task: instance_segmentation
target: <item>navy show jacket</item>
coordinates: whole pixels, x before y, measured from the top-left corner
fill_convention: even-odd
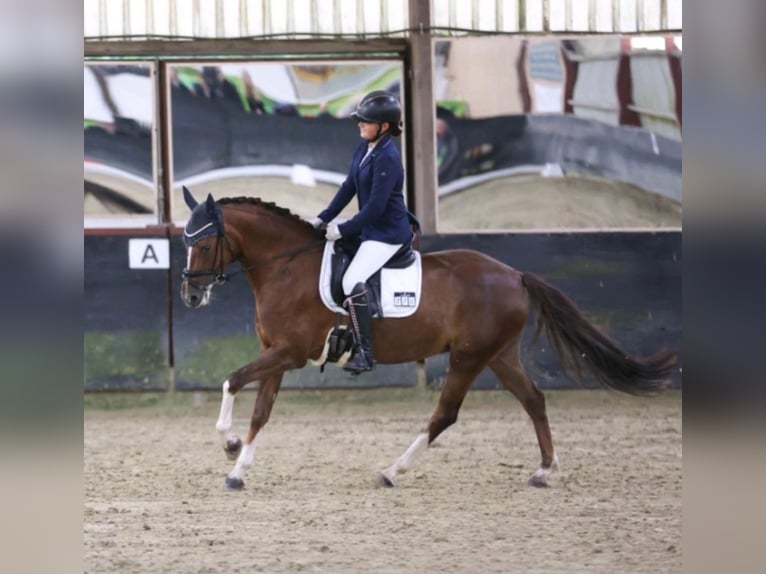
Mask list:
[[[361,234],[361,240],[373,240],[391,244],[404,244],[412,239],[411,221],[416,221],[406,208],[403,195],[404,172],[401,161],[401,155],[390,135],[385,135],[365,159],[369,143],[363,141],[355,151],[348,176],[327,208],[318,215],[323,221],[328,222],[335,218],[348,204],[356,194],[360,211],[353,217],[338,226],[342,237],[352,237]]]

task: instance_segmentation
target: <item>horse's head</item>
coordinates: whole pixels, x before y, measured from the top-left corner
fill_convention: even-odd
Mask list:
[[[185,202],[193,212],[184,229],[183,239],[187,249],[187,264],[182,273],[183,279],[181,290],[182,300],[187,307],[195,308],[209,304],[212,287],[226,281],[225,269],[232,261],[232,254],[225,236],[223,212],[210,194],[204,203],[198,203],[185,186],[183,190]]]

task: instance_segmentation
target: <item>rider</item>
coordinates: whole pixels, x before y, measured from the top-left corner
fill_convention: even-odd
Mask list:
[[[365,282],[391,258],[402,246],[413,239],[411,223],[417,226],[417,221],[406,208],[403,195],[404,172],[400,153],[391,136],[398,136],[402,133],[401,107],[397,98],[385,91],[375,91],[366,95],[350,115],[357,120],[362,141],[355,151],[348,176],[327,208],[310,222],[318,229],[335,219],[356,194],[360,212],[344,223],[331,223],[326,229],[326,239],[331,240],[360,236],[361,244],[343,277],[342,284],[345,297],[344,307],[348,310],[354,335],[355,354],[343,368],[356,374],[373,369],[374,361],[371,339],[371,315]]]

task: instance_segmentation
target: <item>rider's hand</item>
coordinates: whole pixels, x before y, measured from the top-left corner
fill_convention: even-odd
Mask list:
[[[323,228],[326,224],[322,219],[318,217],[315,217],[311,219],[306,220],[316,229],[320,229]]]
[[[338,224],[332,222],[327,228],[325,236],[328,241],[333,241],[337,240],[341,238],[341,234],[339,230]]]

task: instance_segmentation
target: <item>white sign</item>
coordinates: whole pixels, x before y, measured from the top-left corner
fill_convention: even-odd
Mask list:
[[[129,239],[129,267],[132,269],[169,269],[169,243],[168,239]]]

